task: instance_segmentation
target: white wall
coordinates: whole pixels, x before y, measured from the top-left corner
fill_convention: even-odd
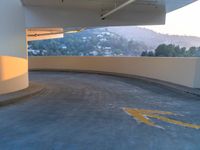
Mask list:
[[[25,16],[23,7],[20,0],[1,0],[0,3],[0,55],[15,56],[26,58],[26,52],[25,54],[26,48],[25,29]]]
[[[160,58],[138,57],[29,57],[29,69],[41,69],[46,70],[44,69],[57,70],[73,70],[92,71],[96,71],[112,73],[117,73],[131,75],[136,75],[165,81],[177,84],[195,88],[200,88],[200,58]]]

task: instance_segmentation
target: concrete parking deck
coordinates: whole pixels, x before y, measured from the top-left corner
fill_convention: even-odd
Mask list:
[[[25,101],[6,106],[0,108],[0,133],[1,137],[0,144],[0,149],[7,150],[100,150],[196,150],[200,150],[200,129],[197,128],[200,123],[200,97],[182,92],[159,84],[141,80],[122,77],[118,77],[94,74],[58,72],[30,72],[30,80],[36,84],[42,84],[46,89],[36,95],[27,97]],[[145,123],[144,118],[150,121]],[[164,117],[169,119],[163,119]]]

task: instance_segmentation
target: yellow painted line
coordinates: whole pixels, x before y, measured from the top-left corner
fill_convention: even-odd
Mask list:
[[[163,121],[166,122],[177,125],[187,127],[189,128],[200,129],[200,125],[198,125],[187,123],[180,121],[179,121],[172,119],[161,116],[151,115],[153,116],[149,115],[149,117],[155,118]]]
[[[148,119],[143,116],[143,114],[136,110],[125,109],[126,112],[131,115],[137,120],[151,126],[156,126],[156,124],[155,124]]]
[[[165,117],[159,115],[177,115],[177,114],[170,112],[161,111],[155,110],[136,109],[137,108],[131,109],[133,108],[123,108],[124,111],[133,117],[138,121],[143,123],[147,125],[156,127],[163,128],[163,127],[157,125],[148,118],[153,118],[169,123],[185,127],[197,129],[200,129],[200,125],[197,125],[184,122],[180,121],[179,121]]]

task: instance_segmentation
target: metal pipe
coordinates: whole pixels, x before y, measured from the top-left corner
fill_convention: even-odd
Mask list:
[[[105,20],[106,18],[107,17],[118,11],[123,8],[132,3],[136,1],[137,0],[128,0],[128,1],[122,4],[114,9],[103,15],[101,17],[102,20]]]

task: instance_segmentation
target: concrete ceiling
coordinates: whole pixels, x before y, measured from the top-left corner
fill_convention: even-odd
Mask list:
[[[183,7],[196,1],[198,0],[166,0],[166,8],[167,12],[170,12]]]
[[[86,9],[95,10],[105,10],[114,8],[116,4],[119,5],[127,1],[128,0],[62,0],[22,0],[22,3],[26,6],[39,6],[46,7],[65,8],[65,9],[74,8]],[[167,12],[169,12],[182,7],[195,1],[197,0],[136,0],[137,1],[133,4],[133,7],[143,9],[145,8],[146,9],[150,8],[150,6],[160,6],[163,2],[164,1],[166,2],[166,8]]]
[[[62,0],[22,0],[23,4],[27,6],[42,6],[55,7],[72,8],[76,8],[93,9],[104,9],[106,7],[112,7],[112,9],[115,5],[115,4],[119,5],[127,1],[128,0],[75,0],[77,1],[71,0],[63,0],[63,3]],[[155,4],[162,0],[136,0],[135,5],[139,5],[144,4],[144,5]]]
[[[105,19],[101,17],[108,13],[114,9],[121,6],[125,3],[132,0],[21,0],[25,7],[26,15],[26,28],[41,27],[48,27],[50,28],[59,27],[63,28],[68,27],[86,27],[109,26],[115,26],[138,25],[157,25],[165,23],[165,18],[166,12],[169,12],[184,6],[197,0],[136,0],[119,10]]]

